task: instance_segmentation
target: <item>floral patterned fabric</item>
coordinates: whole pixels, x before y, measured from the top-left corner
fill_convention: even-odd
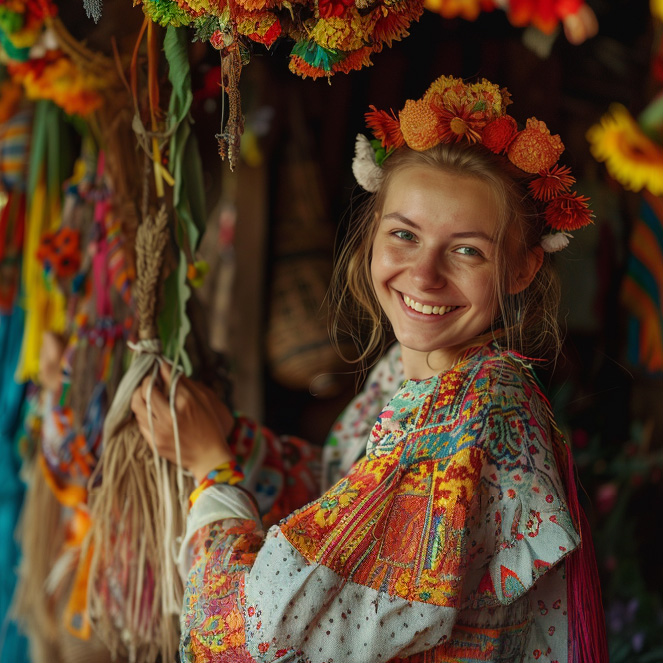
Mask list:
[[[325,663],[532,661],[563,663],[568,660],[566,593],[563,558],[580,543],[569,514],[554,459],[549,410],[535,387],[527,368],[514,356],[486,346],[443,375],[424,380],[406,380],[380,414],[368,438],[365,455],[342,480],[321,496],[271,527],[265,536],[256,520],[229,517],[206,525],[197,531],[182,620],[182,661]]]
[[[394,343],[369,373],[362,389],[348,405],[334,423],[325,443],[322,455],[322,491],[326,490],[346,475],[354,463],[365,454],[366,442],[372,427],[383,408],[389,401],[404,378],[400,343]]]

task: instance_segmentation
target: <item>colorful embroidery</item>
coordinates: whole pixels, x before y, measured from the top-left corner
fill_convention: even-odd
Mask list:
[[[212,654],[230,646],[235,622],[220,616],[220,611],[243,606],[245,649],[259,662],[286,660],[298,663],[400,661],[414,662],[523,660],[539,650],[539,661],[567,661],[566,598],[563,557],[578,545],[552,454],[548,411],[531,385],[527,370],[517,359],[487,347],[446,374],[426,380],[405,382],[383,410],[368,440],[366,456],[352,467],[352,471],[319,499],[297,510],[270,531],[256,556],[260,541],[252,539],[248,550],[227,533],[225,520],[201,543],[188,589],[182,659],[206,661],[240,660],[241,647],[226,658]],[[562,606],[546,615],[535,607],[540,604]],[[242,520],[248,533],[254,525]]]

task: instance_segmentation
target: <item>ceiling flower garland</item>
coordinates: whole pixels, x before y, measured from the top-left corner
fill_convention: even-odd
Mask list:
[[[217,136],[220,157],[227,158],[232,170],[239,151],[239,142],[243,129],[239,92],[239,80],[242,68],[249,60],[252,49],[258,44],[270,48],[279,39],[293,42],[290,54],[289,69],[303,78],[329,78],[337,72],[345,73],[371,65],[371,56],[407,36],[411,23],[419,18],[423,11],[424,0],[137,0],[147,17],[162,26],[194,27],[197,40],[208,42],[221,53],[224,89],[228,96],[228,116],[225,125]]]
[[[192,25],[197,31],[199,38],[207,40],[220,51],[238,42],[246,56],[253,43],[270,47],[280,36],[294,41],[290,59],[290,70],[303,77],[328,77],[339,71],[348,72],[370,64],[370,56],[406,36],[411,22],[419,18],[423,10],[423,0],[176,0],[142,0],[143,11],[154,21],[162,25]]]
[[[461,18],[471,21],[476,20],[481,12],[491,11],[497,8],[504,10],[510,22],[517,27],[531,26],[546,34],[552,34],[561,24],[568,40],[575,45],[596,34],[598,26],[594,12],[583,0],[425,0],[425,8],[440,14],[446,19]]]

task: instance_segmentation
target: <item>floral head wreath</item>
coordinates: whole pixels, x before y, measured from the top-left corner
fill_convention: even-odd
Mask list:
[[[524,129],[519,130],[515,119],[505,112],[511,98],[508,92],[485,79],[469,84],[452,77],[443,76],[434,81],[420,100],[408,100],[397,115],[378,110],[373,106],[366,116],[366,121],[375,138],[372,142],[362,134],[357,135],[353,171],[358,183],[369,192],[377,192],[382,176],[382,165],[394,150],[405,145],[416,151],[424,151],[440,143],[454,143],[481,144],[493,153],[506,156],[511,163],[532,177],[528,184],[529,191],[544,215],[548,231],[539,242],[546,253],[558,251],[568,246],[569,232],[591,223],[593,215],[588,206],[589,199],[570,191],[575,181],[569,167],[557,164],[565,146],[558,135],[551,135],[545,123],[533,117],[528,119]]]

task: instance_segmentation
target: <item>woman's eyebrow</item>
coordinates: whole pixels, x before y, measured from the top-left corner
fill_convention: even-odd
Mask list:
[[[452,233],[450,236],[455,239],[483,239],[491,243],[495,243],[495,239],[484,231],[467,231]],[[417,230],[422,229],[418,224],[399,212],[393,212],[382,216],[383,220],[395,220],[405,225]]]
[[[492,243],[495,243],[495,238],[482,231],[468,231],[466,232],[462,232],[452,233],[451,237],[458,238],[463,238],[467,239],[470,238],[474,238],[483,239]]]
[[[393,212],[382,216],[383,220],[396,220],[415,229],[420,229],[420,226],[410,219],[402,214],[398,212]]]

